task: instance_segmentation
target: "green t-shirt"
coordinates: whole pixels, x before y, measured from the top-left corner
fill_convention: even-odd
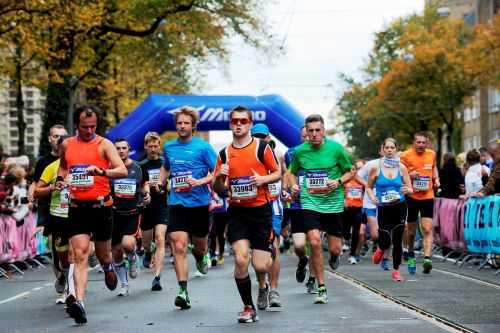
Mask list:
[[[50,210],[50,215],[66,218],[68,217],[68,206],[69,193],[68,189],[64,189],[61,191],[57,190],[51,191]],[[56,182],[57,175],[60,163],[60,160],[58,159],[47,166],[44,170],[40,179],[41,180],[48,184],[51,184]]]
[[[322,213],[338,213],[343,212],[344,206],[344,190],[342,186],[330,192],[326,186],[327,180],[334,180],[339,178],[345,173],[351,170],[352,167],[349,155],[341,144],[329,139],[325,139],[325,142],[317,149],[312,146],[308,141],[295,148],[295,153],[290,165],[289,170],[295,175],[300,169],[304,170],[304,176],[299,177],[299,184],[301,189],[300,196],[302,209],[306,209],[316,211]]]

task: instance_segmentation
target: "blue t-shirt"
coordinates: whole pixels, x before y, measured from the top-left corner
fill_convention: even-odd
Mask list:
[[[178,140],[168,141],[164,146],[164,168],[170,172],[170,180],[169,205],[182,205],[185,207],[196,207],[209,205],[211,198],[210,192],[208,185],[198,186],[191,188],[185,181],[191,177],[197,179],[205,177],[209,172],[213,172],[216,162],[216,154],[210,144],[197,137],[193,137],[191,141],[184,143]]]

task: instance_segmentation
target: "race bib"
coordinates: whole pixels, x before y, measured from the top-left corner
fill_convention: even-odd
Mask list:
[[[160,169],[152,169],[148,170],[149,181],[152,183],[154,183],[158,184],[160,180]]]
[[[348,188],[347,193],[347,197],[350,199],[360,199],[362,198],[363,190],[360,188]]]
[[[279,181],[280,182],[272,183],[268,184],[268,188],[270,193],[270,196],[274,198],[278,198],[280,196],[281,188],[281,182]]]
[[[59,194],[60,196],[60,208],[65,209],[69,208],[69,191],[67,187],[66,187],[62,189],[61,190]]]
[[[191,189],[191,185],[186,181],[190,178],[192,178],[192,172],[190,171],[180,171],[182,172],[178,172],[172,173],[172,188],[173,188],[175,192],[183,192],[188,191]]]
[[[230,183],[232,195],[232,199],[251,199],[257,197],[257,187],[250,183],[250,177],[241,177],[235,178],[230,180]]]
[[[308,193],[313,193],[311,194],[320,193],[326,193],[330,191],[327,186],[328,178],[328,173],[325,171],[314,171],[310,172],[307,172],[305,176],[306,186]]]
[[[414,190],[419,191],[425,191],[429,190],[430,186],[430,177],[426,176],[420,176],[413,181],[413,186]]]
[[[94,185],[94,176],[86,174],[86,170],[90,165],[75,165],[70,167],[69,173],[70,175],[70,184],[72,188],[77,190],[80,189],[84,189],[90,187]]]
[[[135,197],[137,184],[135,179],[118,179],[114,181],[114,192],[116,197],[121,198],[133,198]]]
[[[382,192],[381,199],[382,204],[392,203],[401,199],[400,193],[396,191],[392,190]]]

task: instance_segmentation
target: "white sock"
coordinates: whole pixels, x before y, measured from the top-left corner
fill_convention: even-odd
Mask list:
[[[68,290],[69,294],[76,296],[75,290],[74,277],[74,264],[70,264],[69,271],[67,279],[68,283]]]

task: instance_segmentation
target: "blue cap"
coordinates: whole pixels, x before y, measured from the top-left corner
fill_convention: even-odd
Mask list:
[[[268,126],[262,123],[258,123],[253,126],[251,130],[251,135],[260,134],[269,135],[270,133]]]

